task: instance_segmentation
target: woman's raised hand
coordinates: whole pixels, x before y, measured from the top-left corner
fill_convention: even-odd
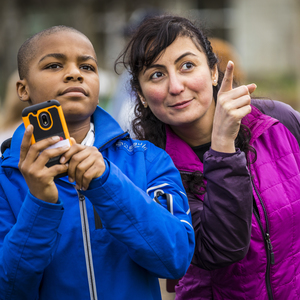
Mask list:
[[[211,147],[213,150],[221,152],[230,153],[235,152],[235,140],[240,129],[241,119],[251,112],[251,105],[250,107],[251,99],[250,94],[254,92],[256,88],[256,84],[243,85],[236,88],[232,88],[233,80],[234,63],[230,60],[227,65],[222,83],[218,94],[214,118],[212,134]]]

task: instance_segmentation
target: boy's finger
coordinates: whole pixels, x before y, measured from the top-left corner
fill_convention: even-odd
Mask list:
[[[27,154],[31,144],[31,137],[33,133],[33,127],[34,126],[30,125],[26,128],[22,141],[20,151],[20,162],[24,161],[25,158]]]
[[[247,87],[250,95],[252,93],[256,90],[257,87],[256,84],[248,84]]]
[[[38,152],[40,152],[47,149],[49,147],[54,145],[60,141],[60,137],[58,136],[53,136],[39,141],[37,142],[33,145],[34,149]],[[55,148],[54,146],[53,148]]]
[[[50,159],[64,154],[65,152],[69,150],[69,146],[67,145],[57,148],[47,149],[41,152],[36,161],[41,167],[45,165]]]
[[[64,173],[68,171],[68,165],[63,165],[57,164],[55,165],[54,165],[48,168],[47,172],[49,176],[54,177],[59,174]]]
[[[233,79],[234,67],[234,63],[231,61],[229,61],[226,68],[224,76],[219,92],[226,92],[232,90]]]

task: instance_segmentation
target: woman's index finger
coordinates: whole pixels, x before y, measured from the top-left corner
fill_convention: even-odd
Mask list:
[[[225,71],[224,78],[223,78],[221,86],[219,91],[222,92],[226,92],[232,90],[233,80],[234,67],[234,63],[232,61],[228,61],[228,63]]]

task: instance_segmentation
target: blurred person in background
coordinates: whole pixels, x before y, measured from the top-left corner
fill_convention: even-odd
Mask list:
[[[22,122],[21,114],[23,109],[28,106],[27,103],[20,101],[16,91],[16,81],[19,79],[17,70],[12,73],[7,82],[6,91],[4,100],[2,104],[0,116],[0,145],[7,139],[12,137],[14,131]],[[0,152],[1,155],[1,149]]]
[[[121,73],[117,82],[115,90],[109,102],[107,107],[107,111],[117,120],[121,127],[124,131],[128,131],[132,135],[133,133],[130,128],[132,118],[134,114],[134,96],[131,90],[130,81],[130,75],[126,69]],[[159,15],[163,13],[162,11],[152,7],[142,8],[136,10],[132,13],[126,26],[124,27],[123,34],[127,42],[138,27],[141,23],[143,21],[151,17]],[[115,70],[118,75],[120,71]]]
[[[218,67],[220,71],[224,73],[226,69],[227,64],[230,60],[234,62],[234,71],[233,78],[236,85],[243,84],[246,82],[246,75],[243,69],[240,62],[240,58],[236,50],[232,44],[220,38],[212,37],[209,40],[211,44],[213,51],[216,55],[218,59]]]
[[[176,287],[176,299],[196,300],[205,299],[300,299],[300,195],[299,191],[300,181],[300,114],[284,103],[276,101],[252,99],[251,94],[257,89],[255,84],[234,86],[234,65],[232,61],[227,62],[224,75],[218,67],[218,59],[203,31],[188,19],[170,15],[166,15],[145,20],[135,33],[116,63],[122,62],[131,74],[131,87],[136,99],[135,118],[132,123],[134,133],[140,139],[149,140],[169,153],[180,172],[188,195],[196,241],[196,249],[189,269]]]

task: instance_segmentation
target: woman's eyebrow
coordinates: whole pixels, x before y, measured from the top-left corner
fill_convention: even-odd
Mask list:
[[[186,52],[184,53],[177,58],[174,62],[175,64],[177,63],[186,56],[193,55],[191,56],[195,56],[197,55],[192,52]],[[166,66],[159,64],[155,64],[151,65],[144,70],[143,74],[145,74],[146,71],[152,68],[163,68]]]
[[[148,67],[146,68],[145,69],[143,73],[144,75],[146,71],[152,68],[165,68],[165,66],[160,64],[153,64]]]
[[[197,55],[191,52],[186,52],[180,56],[175,60],[175,64],[179,62],[180,60],[186,56],[190,55],[195,56]]]

